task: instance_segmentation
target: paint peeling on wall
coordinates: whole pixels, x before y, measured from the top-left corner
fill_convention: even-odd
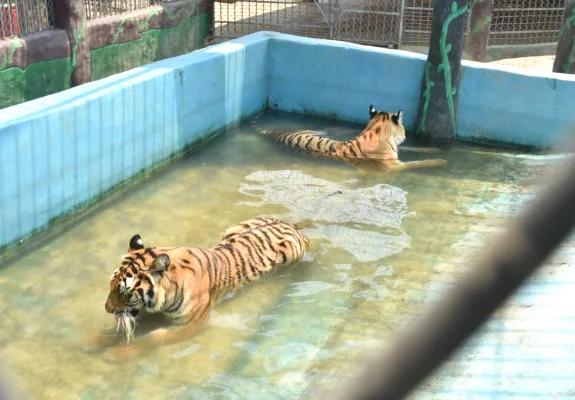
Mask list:
[[[5,55],[4,55],[2,64],[0,64],[0,71],[1,71],[6,68],[5,67],[13,62],[13,56],[17,49],[22,47],[22,44],[19,38],[14,38],[11,50],[9,54]]]

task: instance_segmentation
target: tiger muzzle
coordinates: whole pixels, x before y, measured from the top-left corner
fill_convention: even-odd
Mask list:
[[[105,310],[109,313],[116,313],[123,312],[126,308],[123,304],[122,300],[118,292],[116,291],[112,291],[109,295],[106,301],[105,306]]]

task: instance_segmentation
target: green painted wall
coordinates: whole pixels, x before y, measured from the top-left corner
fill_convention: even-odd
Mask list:
[[[24,69],[17,67],[13,67],[0,70],[0,109],[10,106],[18,104],[64,90],[70,87],[71,65],[70,58],[62,58],[53,60],[40,62],[31,65]]]
[[[209,30],[210,16],[206,13],[186,19],[178,27],[151,30],[142,33],[142,37],[135,41],[110,45],[91,51],[91,76],[93,81],[99,79],[159,60],[187,53],[202,47]],[[35,63],[24,69],[13,67],[0,69],[0,109],[38,98],[70,88],[71,84],[71,61],[69,57]]]
[[[204,42],[209,30],[210,16],[206,13],[186,19],[178,27],[150,30],[142,33],[142,37],[134,41],[110,45],[91,51],[91,68],[92,80],[99,79],[159,60],[187,53],[204,46]]]

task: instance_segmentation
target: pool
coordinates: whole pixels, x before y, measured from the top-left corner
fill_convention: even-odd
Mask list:
[[[34,238],[35,251],[12,252],[0,273],[1,353],[9,369],[32,398],[87,399],[117,398],[232,399],[299,399],[332,387],[354,372],[362,360],[387,337],[423,311],[429,302],[467,268],[467,263],[518,207],[533,197],[538,187],[531,180],[562,157],[456,144],[439,155],[450,163],[440,168],[401,173],[393,177],[362,176],[345,164],[294,156],[244,123],[203,144],[200,148],[156,172],[140,183],[120,190],[109,200],[86,209],[67,229],[54,236],[47,232]],[[307,221],[305,232],[311,239],[311,250],[303,261],[230,295],[217,307],[208,326],[198,334],[182,342],[162,346],[127,363],[109,363],[98,353],[83,353],[84,337],[115,324],[102,306],[108,293],[108,281],[132,235],[139,232],[148,245],[187,245],[204,248],[214,244],[228,225],[254,216],[274,216],[289,222]],[[260,121],[263,127],[302,127],[327,130],[331,136],[346,139],[361,129],[360,125],[273,111]],[[469,355],[446,366],[448,376],[466,365],[479,370],[487,368]],[[434,398],[433,391],[447,388],[440,375],[421,389],[414,398]],[[515,352],[526,346],[531,353],[539,347],[524,344],[541,337],[544,327],[535,332],[523,332]],[[510,335],[494,320],[483,337]],[[554,274],[572,276],[570,268],[560,263],[554,266]],[[452,382],[459,396],[473,397],[472,390]],[[515,376],[513,393],[532,380]],[[560,354],[546,354],[548,366],[561,360]],[[566,365],[560,375],[575,372],[574,365]],[[532,284],[528,290],[531,295],[540,287]],[[482,390],[496,390],[482,383]],[[441,393],[438,398],[454,397]]]
[[[366,123],[369,103],[381,109],[403,110],[407,132],[413,132],[425,57],[404,52],[262,32],[168,60],[164,60],[24,104],[0,110],[0,242],[4,249],[0,254],[0,351],[11,375],[32,398],[181,398],[304,399],[334,388],[357,369],[362,360],[442,294],[504,223],[538,192],[537,176],[566,156],[554,150],[575,122],[575,77],[464,62],[457,127],[460,142],[438,155],[449,162],[444,167],[406,172],[394,176],[362,175],[342,163],[298,157],[259,135],[245,122],[265,108],[274,111],[264,119],[265,124],[327,130],[332,137],[349,138]],[[305,221],[312,248],[306,259],[230,296],[218,306],[208,327],[187,341],[160,347],[127,364],[110,364],[99,355],[82,352],[84,337],[114,323],[103,309],[110,273],[116,268],[131,236],[139,232],[147,245],[213,246],[227,226],[251,217],[268,215],[292,222]],[[570,383],[575,369],[570,355],[575,349],[573,307],[573,244],[571,238],[537,276],[435,375],[417,390],[413,398],[435,399],[551,397],[566,398],[574,393]],[[402,160],[422,159],[421,154],[405,153]],[[194,151],[177,159],[185,149]]]

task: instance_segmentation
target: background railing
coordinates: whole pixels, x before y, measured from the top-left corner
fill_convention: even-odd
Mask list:
[[[409,46],[429,46],[434,0],[239,0],[214,1],[213,32],[212,42],[219,42],[263,30],[270,30],[312,37],[328,38],[366,44],[390,47]],[[549,43],[556,43],[563,19],[565,0],[494,0],[488,42],[488,46],[507,45],[527,45]],[[0,39],[16,36],[24,36],[54,27],[52,0],[0,0]],[[161,0],[85,0],[86,17],[90,19],[105,17],[147,8],[165,2]]]
[[[33,33],[42,31],[53,27],[53,13],[51,0],[0,0],[0,39],[7,37],[18,36],[25,36]]]
[[[237,1],[215,1],[214,12],[214,42],[238,37],[261,30],[275,30],[280,32],[315,37],[328,38],[384,46],[428,46],[430,41],[433,9],[433,0],[251,0]],[[489,45],[523,45],[549,43],[555,43],[561,28],[565,4],[565,0],[494,0],[489,39]]]
[[[93,19],[115,15],[147,8],[164,3],[172,2],[177,0],[85,0],[86,13],[87,19]]]

